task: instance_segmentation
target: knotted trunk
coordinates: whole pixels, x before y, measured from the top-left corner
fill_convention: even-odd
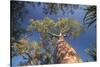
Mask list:
[[[56,64],[67,63],[76,63],[80,62],[80,59],[78,55],[77,55],[75,50],[71,47],[69,43],[64,40],[64,38],[63,34],[60,33],[59,38],[57,42],[57,43],[54,53],[54,61]]]

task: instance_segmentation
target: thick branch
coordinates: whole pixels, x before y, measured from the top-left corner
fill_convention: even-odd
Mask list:
[[[51,37],[59,37],[59,35],[52,33],[48,32],[49,35],[51,35]]]

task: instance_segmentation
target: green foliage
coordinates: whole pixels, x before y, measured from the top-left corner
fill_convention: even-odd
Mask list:
[[[93,44],[91,48],[86,48],[85,50],[88,55],[92,57],[95,62],[97,59],[97,55],[96,48],[96,44],[97,43]]]
[[[93,25],[95,22],[96,24],[96,6],[89,6],[85,9],[86,11],[86,13],[83,20],[86,25],[87,23],[88,27],[89,27]]]
[[[44,14],[57,15],[58,13],[58,11],[61,11],[64,15],[67,11],[68,12],[72,14],[74,13],[74,10],[79,8],[79,5],[66,4],[62,4],[52,3],[44,3],[43,8],[43,12]]]
[[[16,50],[17,54],[21,54],[25,53],[28,47],[28,41],[26,39],[22,38],[23,39],[18,40],[18,42],[16,42],[12,45],[14,45],[14,49]]]
[[[42,38],[46,38],[47,37],[46,33],[50,31],[50,29],[52,29],[53,24],[54,26],[54,21],[53,21],[50,19],[46,17],[47,18],[45,18],[42,20],[31,20],[31,22],[29,26],[28,30],[32,31],[34,29],[36,31],[40,32]],[[45,35],[44,36],[44,34],[45,34]]]
[[[18,42],[16,42],[12,45],[14,45],[13,49],[15,50],[16,54],[16,56],[19,55],[23,57],[23,59],[28,60],[24,62],[24,60],[19,63],[18,66],[21,65],[21,66],[26,65],[32,65],[43,64],[47,64],[51,63],[51,59],[52,55],[51,57],[51,51],[49,46],[51,45],[47,44],[45,45],[48,45],[44,47],[40,47],[45,44],[34,41],[30,42],[29,41],[27,38],[20,38],[22,39],[18,40]],[[41,50],[41,49],[45,51],[43,53]]]
[[[29,25],[28,29],[32,31],[33,29],[38,32],[40,33],[41,37],[45,39],[46,38],[48,37],[47,33],[50,33],[48,32],[53,33],[59,35],[61,33],[63,33],[65,35],[70,35],[70,37],[75,37],[82,31],[82,27],[80,23],[81,22],[76,21],[72,19],[64,18],[60,19],[56,22],[51,19],[47,17],[43,18],[45,19],[39,20],[31,20],[31,21]]]

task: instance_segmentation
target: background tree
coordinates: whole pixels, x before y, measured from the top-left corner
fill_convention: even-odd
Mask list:
[[[86,48],[85,50],[88,55],[92,57],[92,60],[96,61],[97,59],[97,52],[96,47],[96,43],[95,43],[93,44],[92,44],[90,48]],[[89,59],[87,60],[91,61],[91,59]]]
[[[35,41],[29,42],[30,41],[26,39],[28,38],[21,38],[21,39],[17,41],[19,42],[14,44],[14,49],[15,49],[17,54],[23,57],[24,60],[27,60],[23,62],[22,60],[18,65],[32,65],[41,64],[39,63],[40,59],[41,52],[40,48],[41,50],[40,45],[39,43]]]
[[[24,14],[25,15],[23,11],[24,11],[23,8],[25,4],[24,2],[19,2],[11,1],[10,6],[11,4],[10,8],[11,7],[10,11],[11,9],[11,18],[10,16],[11,20],[10,28],[11,30],[11,35],[10,33],[11,39],[10,37],[11,41],[11,58],[17,55],[16,50],[14,47],[15,45],[13,44],[18,43],[19,38],[20,40],[21,35],[25,34],[26,32],[26,30],[21,26],[23,19]]]
[[[86,12],[83,20],[86,25],[88,25],[88,28],[92,27],[93,29],[93,25],[94,25],[96,29],[96,23],[97,17],[96,16],[97,12],[96,14],[97,9],[96,6],[88,6],[87,8],[86,6],[86,10],[85,8]],[[88,48],[85,49],[86,53],[90,56],[91,56],[94,61],[98,60],[97,59],[96,60],[97,56],[96,50],[97,52],[96,47],[96,40],[95,43],[92,44],[92,47]],[[90,61],[89,58],[88,60]]]
[[[72,4],[74,5],[70,4],[66,4],[54,3],[45,3],[43,6],[43,12],[46,14],[53,15],[57,15],[59,10],[60,11],[61,11],[63,15],[67,12],[73,14],[75,12],[73,11],[79,8],[79,5],[76,5]]]
[[[86,25],[88,25],[88,27],[92,26],[94,24],[96,24],[96,6],[88,6],[87,8],[86,6],[86,10],[85,8],[86,12],[83,20]],[[95,26],[96,26],[97,25],[95,25]]]
[[[14,49],[15,49],[17,54],[23,57],[24,60],[22,62],[21,60],[19,64],[16,65],[20,66],[29,65],[33,65],[46,64],[50,64],[52,61],[50,49],[50,44],[49,46],[45,46],[44,48],[44,44],[42,42],[38,42],[34,41],[30,42],[29,41],[28,39],[24,37],[25,38],[21,38],[20,41],[19,39],[17,43],[14,43]]]

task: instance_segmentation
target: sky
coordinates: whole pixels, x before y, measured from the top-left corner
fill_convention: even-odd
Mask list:
[[[86,62],[85,61],[90,58],[90,56],[86,54],[85,49],[91,46],[92,43],[95,42],[96,38],[96,33],[94,29],[91,30],[91,31],[87,29],[86,25],[83,24],[83,19],[86,12],[86,11],[80,8],[84,8],[86,6],[84,5],[79,5],[79,8],[75,10],[74,14],[70,14],[70,13],[66,11],[67,12],[63,15],[61,11],[58,11],[58,14],[56,16],[52,15],[46,15],[43,13],[43,9],[41,8],[44,6],[37,6],[34,8],[29,4],[28,4],[24,7],[25,8],[23,9],[28,11],[28,13],[26,13],[26,18],[25,16],[24,20],[22,24],[22,27],[26,28],[28,24],[30,19],[37,19],[38,20],[44,18],[46,16],[50,18],[55,21],[59,18],[72,18],[79,21],[82,25],[84,27],[84,31],[79,34],[79,36],[73,39],[69,39],[65,38],[71,45],[76,51],[78,55],[79,55],[82,60],[82,61]],[[36,40],[37,42],[40,38],[38,37],[40,37],[39,33],[35,32],[31,37],[29,37],[30,42],[32,40]],[[12,59],[12,64],[15,65],[20,61],[24,59],[20,56],[18,56]]]

